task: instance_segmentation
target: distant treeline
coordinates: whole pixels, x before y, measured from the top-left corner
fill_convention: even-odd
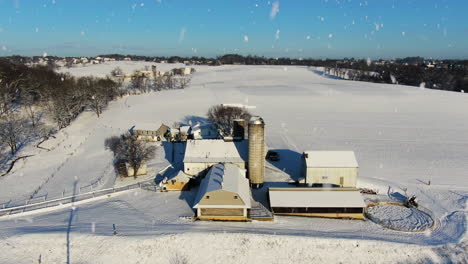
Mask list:
[[[427,88],[454,91],[468,91],[468,60],[428,60],[421,57],[410,57],[392,60],[384,60],[370,61],[366,59],[356,59],[352,58],[336,59],[312,59],[280,58],[271,58],[260,56],[245,56],[237,54],[228,54],[214,58],[199,57],[195,56],[189,57],[172,56],[168,57],[160,56],[143,56],[115,54],[100,55],[98,56],[122,60],[129,57],[131,60],[160,62],[164,61],[169,63],[188,62],[191,64],[214,65],[232,64],[249,65],[291,65],[324,67],[326,72],[341,73],[349,73],[348,79],[359,81],[363,81],[383,83],[396,83],[404,85],[419,86],[423,85]],[[30,57],[12,56],[7,59],[16,62],[24,63],[36,61],[43,57]],[[49,61],[63,59],[58,57],[47,57],[51,68],[54,64]]]

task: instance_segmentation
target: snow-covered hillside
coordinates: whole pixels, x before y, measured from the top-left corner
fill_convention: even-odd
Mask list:
[[[65,247],[66,230],[71,231],[72,258],[79,262],[90,262],[84,255],[88,246],[114,242],[131,250],[137,250],[129,246],[138,241],[150,248],[171,239],[176,243],[188,243],[192,235],[178,237],[164,236],[184,232],[245,232],[253,235],[214,236],[220,247],[247,240],[246,245],[261,238],[257,233],[273,235],[262,239],[283,245],[282,249],[267,251],[278,256],[290,256],[294,253],[314,257],[303,252],[315,246],[314,252],[326,252],[327,246],[342,243],[345,251],[358,243],[360,248],[351,260],[367,262],[378,261],[376,248],[387,248],[382,241],[392,242],[388,249],[398,248],[402,254],[388,253],[388,262],[423,261],[430,260],[440,262],[444,251],[456,260],[466,252],[467,244],[465,239],[468,189],[468,95],[420,88],[329,79],[316,74],[306,67],[258,66],[195,66],[196,70],[190,88],[130,96],[112,102],[99,119],[91,112],[84,113],[68,127],[59,132],[56,138],[41,145],[54,150],[48,152],[32,147],[24,148],[23,153],[36,155],[17,164],[11,173],[0,179],[0,203],[21,204],[37,190],[36,198],[61,196],[63,192],[71,193],[76,185],[84,189],[99,180],[99,188],[113,186],[115,174],[112,167],[112,153],[104,148],[104,138],[113,135],[118,135],[135,125],[159,127],[160,123],[171,124],[176,121],[194,123],[204,120],[207,109],[212,105],[222,103],[239,103],[257,106],[252,112],[262,116],[266,123],[266,135],[268,148],[277,150],[284,159],[276,166],[296,179],[300,168],[300,154],[306,150],[354,150],[360,166],[358,185],[379,190],[380,194],[408,192],[418,197],[420,204],[432,211],[437,219],[436,229],[422,233],[403,233],[387,230],[370,222],[280,217],[273,223],[195,223],[182,220],[178,217],[190,215],[191,211],[185,197],[174,194],[146,193],[141,190],[70,210],[0,219],[1,250],[10,252],[5,256],[0,256],[0,263],[7,263],[21,255],[28,256],[27,260],[37,260],[40,254],[52,261],[63,257],[65,253],[57,251],[49,254],[44,248],[34,248],[29,239],[45,244],[60,237],[63,241],[56,241],[56,246]],[[151,64],[136,62],[117,62],[68,69],[71,74],[104,76],[118,65],[127,73]],[[163,149],[152,167],[156,170],[168,164]],[[118,238],[109,238],[112,223],[123,231]],[[98,261],[104,262],[115,250],[113,244]],[[163,71],[181,65],[162,64],[157,66]],[[155,254],[156,261],[158,253],[142,248],[142,254]],[[346,242],[335,242],[336,238],[354,239]],[[168,262],[169,253],[165,252],[162,262]],[[155,242],[148,235],[160,237]],[[197,236],[194,240],[201,241],[206,238]],[[407,244],[414,244],[419,250],[415,250]],[[304,263],[310,262],[313,258],[304,258]],[[293,244],[302,246],[292,249]],[[329,259],[325,254],[322,261]]]

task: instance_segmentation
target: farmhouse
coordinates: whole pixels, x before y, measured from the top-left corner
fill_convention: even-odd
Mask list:
[[[164,124],[160,124],[162,125],[156,130],[149,128],[139,127],[132,129],[132,134],[136,136],[138,140],[151,141],[160,141],[164,140],[170,128]]]
[[[281,215],[302,216],[322,217],[333,218],[345,218],[364,219],[364,212],[365,204],[359,190],[352,188],[269,188],[269,193],[270,205],[273,214]]]
[[[197,218],[204,220],[218,220],[241,221],[247,220],[247,210],[251,208],[251,196],[249,184],[245,170],[238,167],[232,164],[222,163],[213,166],[203,180],[200,186],[199,191],[195,199],[193,208],[197,210]]]
[[[227,142],[221,139],[213,139],[211,140],[187,140],[185,156],[183,161],[184,165],[184,171],[186,174],[194,176],[204,171],[210,167],[219,163],[231,163],[238,166],[240,168],[245,169],[248,158],[248,140],[236,141],[231,141]]]
[[[305,183],[309,185],[318,185],[329,184],[336,187],[356,187],[358,174],[358,165],[353,151],[307,151],[303,153],[303,167],[305,175]]]

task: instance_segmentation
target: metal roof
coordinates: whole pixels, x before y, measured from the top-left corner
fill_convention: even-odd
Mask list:
[[[327,189],[323,188],[269,188],[270,207],[284,207],[307,208],[364,208],[366,205],[359,190],[347,188],[331,188]]]
[[[187,140],[185,154],[183,162],[186,163],[220,163],[225,162],[232,163],[245,162],[248,158],[248,141],[246,140],[241,141],[227,142],[221,139],[208,139],[206,140]]]
[[[221,163],[213,166],[202,181],[200,185],[199,191],[194,201],[194,208],[235,208],[251,208],[251,199],[249,183],[248,179],[245,176],[246,171],[232,164],[225,164]],[[217,190],[224,190],[238,194],[244,203],[244,206],[238,205],[199,205],[199,203],[206,194]]]
[[[303,152],[307,155],[306,159],[306,163],[307,167],[328,168],[357,168],[358,164],[355,155],[353,151],[307,151]]]

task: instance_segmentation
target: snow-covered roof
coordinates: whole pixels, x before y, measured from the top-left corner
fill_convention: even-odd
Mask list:
[[[353,151],[305,151],[306,157],[306,163],[307,167],[311,167],[342,168],[357,168],[358,164],[355,155]]]
[[[243,162],[247,161],[248,157],[248,141],[246,140],[231,142],[227,142],[221,139],[208,139],[206,140],[187,140],[186,146],[186,150],[184,159],[184,163],[195,163],[193,162],[212,163],[214,162],[219,163],[225,162],[230,163]]]
[[[205,208],[233,208],[231,207],[240,208],[251,208],[251,199],[249,182],[245,175],[246,171],[233,164],[228,164],[220,163],[212,167],[202,181],[200,185],[199,191],[194,201],[194,208],[204,207]],[[236,205],[199,205],[199,203],[206,194],[217,190],[224,190],[238,194],[244,203],[244,206]]]
[[[192,178],[190,176],[186,174],[181,170],[180,169],[177,173],[169,177],[168,180],[172,180],[175,179],[179,181],[185,180],[183,181],[188,181]]]
[[[305,208],[303,207],[312,208],[362,208],[366,207],[365,203],[359,190],[352,188],[274,188],[269,188],[270,207],[298,207]]]

